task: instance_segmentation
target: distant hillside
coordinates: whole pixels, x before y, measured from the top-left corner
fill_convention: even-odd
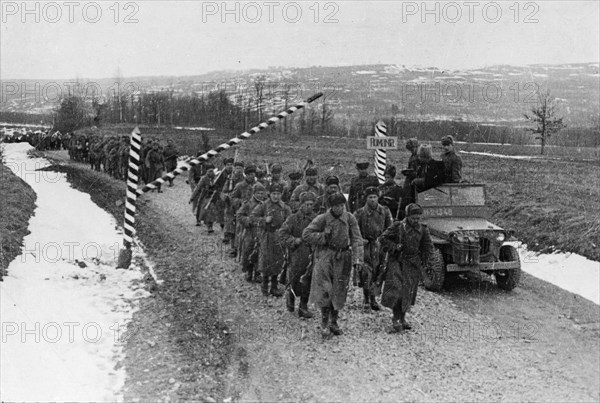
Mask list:
[[[571,127],[595,125],[600,107],[599,63],[557,65],[495,66],[474,70],[443,70],[433,67],[409,67],[397,65],[374,65],[334,67],[286,68],[275,67],[265,70],[237,71],[219,71],[196,76],[178,77],[134,77],[120,79],[121,91],[135,96],[138,92],[169,91],[175,95],[195,93],[201,95],[217,89],[225,89],[233,101],[249,108],[257,108],[255,82],[263,76],[264,82],[262,106],[268,114],[283,107],[287,88],[289,104],[322,90],[326,96],[324,100],[334,112],[337,121],[349,127],[361,120],[371,121],[395,116],[399,119],[416,121],[449,120],[521,126],[525,124],[522,115],[536,102],[535,87],[550,88],[554,96],[560,99],[566,123]],[[57,104],[58,94],[68,94],[69,80],[3,80],[0,112],[49,113]],[[87,84],[88,94],[96,87],[104,96],[118,93],[116,79],[106,78]],[[90,80],[79,80],[81,89]]]

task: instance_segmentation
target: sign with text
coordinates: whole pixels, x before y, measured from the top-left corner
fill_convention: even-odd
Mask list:
[[[389,150],[394,149],[394,150],[398,148],[398,137],[387,137],[367,136],[367,149],[382,149]]]

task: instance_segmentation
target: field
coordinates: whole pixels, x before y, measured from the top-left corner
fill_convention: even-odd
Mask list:
[[[508,229],[514,229],[518,238],[532,250],[541,251],[560,251],[575,252],[595,260],[600,260],[600,157],[600,150],[595,148],[561,147],[547,147],[546,156],[540,156],[538,146],[465,143],[458,145],[464,162],[463,175],[467,181],[487,184],[488,201],[493,213],[493,222]],[[322,181],[330,174],[338,175],[346,193],[351,177],[355,175],[354,163],[361,158],[373,161],[373,151],[366,149],[365,139],[285,136],[272,128],[254,135],[239,145],[238,158],[243,161],[262,165],[275,162],[281,163],[286,174],[303,166],[308,158],[312,159],[319,170],[319,176]],[[181,155],[193,155],[200,150],[201,136],[200,131],[148,128],[141,128],[143,137],[175,140]],[[406,166],[409,154],[404,149],[388,152],[388,162],[399,168]],[[240,133],[216,130],[209,132],[211,147],[215,147]],[[124,135],[131,131],[133,127],[120,127],[101,130],[103,134],[116,133]],[[517,159],[475,154],[470,152],[494,154],[510,156],[531,156],[532,158]],[[233,147],[216,158],[217,163],[223,156],[234,156]],[[439,156],[441,149],[440,145],[433,143],[434,156]]]

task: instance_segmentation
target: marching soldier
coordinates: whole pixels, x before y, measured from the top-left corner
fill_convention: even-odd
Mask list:
[[[215,184],[215,178],[214,165],[207,163],[204,167],[208,170],[197,185],[190,199],[190,203],[193,203],[194,209],[194,213],[196,217],[196,226],[200,226],[201,221],[205,223],[208,229],[208,234],[214,233],[213,224],[216,220],[216,207],[214,201],[217,191]]]
[[[148,183],[162,177],[164,166],[164,160],[162,152],[160,150],[160,146],[158,142],[153,142],[152,147],[148,153],[145,160],[146,166],[148,173],[147,177]],[[162,192],[160,182],[157,186],[158,190],[158,194]]]
[[[295,308],[295,301],[296,297],[300,297],[300,302],[298,310],[299,317],[304,318],[312,318],[313,314],[308,309],[308,303],[310,292],[310,284],[303,285],[300,281],[300,277],[305,274],[310,263],[311,257],[311,252],[310,247],[302,238],[302,232],[312,221],[317,216],[313,211],[313,204],[316,198],[312,192],[305,192],[300,195],[300,208],[297,212],[289,216],[279,230],[279,235],[282,243],[288,250],[288,257],[289,261],[287,269],[288,272],[287,277],[289,284],[286,296],[286,305],[289,312],[294,312]]]
[[[327,213],[319,215],[304,229],[302,239],[314,248],[314,263],[309,300],[317,305],[321,310],[322,317],[321,330],[322,337],[327,339],[334,335],[341,335],[343,331],[339,328],[338,321],[339,312],[343,307],[347,297],[349,277],[353,264],[356,271],[363,265],[363,240],[355,217],[345,210],[345,197],[341,194],[333,194],[329,202],[331,206]]]
[[[178,152],[172,140],[168,139],[167,145],[164,149],[163,153],[165,165],[166,172],[171,172],[177,168],[177,162]],[[168,178],[169,183],[169,187],[173,187],[173,179]]]
[[[118,160],[119,168],[118,170],[120,179],[127,179],[128,166],[129,160],[129,138],[126,136],[122,136],[121,140],[121,144],[118,151],[119,155]]]
[[[290,182],[288,187],[284,189],[284,193],[282,195],[282,201],[283,201],[289,205],[290,199],[291,201],[292,194],[296,187],[299,186],[300,182],[302,178],[302,174],[299,172],[293,172],[287,175],[290,180]]]
[[[311,167],[306,170],[305,175],[305,183],[296,187],[293,192],[290,202],[290,206],[293,212],[297,211],[299,204],[299,197],[301,193],[306,192],[310,192],[314,193],[317,197],[322,195],[324,192],[324,186],[317,182],[317,169]]]
[[[281,178],[282,174],[282,166],[277,163],[272,165],[271,170],[271,175],[270,184],[271,186],[275,184],[282,184],[283,186],[284,192],[289,186],[290,185],[286,181]],[[282,194],[282,202],[283,200],[283,192]]]
[[[373,175],[368,175],[367,170],[369,166],[369,162],[359,162],[355,165],[358,171],[358,176],[352,179],[349,192],[349,204],[350,212],[354,212],[358,209],[364,206],[366,200],[365,189],[372,186],[376,188],[379,184],[378,179]]]
[[[411,203],[406,208],[406,218],[401,221],[397,221],[391,226],[379,237],[383,250],[390,254],[384,279],[384,285],[381,304],[393,310],[392,327],[392,332],[399,332],[405,329],[411,329],[411,325],[406,320],[406,314],[415,303],[418,286],[422,273],[422,265],[427,262],[433,250],[433,245],[428,227],[420,223],[422,208],[417,204]]]
[[[339,186],[339,178],[336,176],[327,176],[325,183],[325,192],[321,196],[317,197],[313,207],[314,211],[318,214],[322,214],[326,212],[331,207],[329,204],[329,198],[334,194],[340,193],[341,195],[341,190]],[[348,210],[348,206],[346,202],[346,210]]]
[[[257,183],[253,185],[253,196],[247,201],[245,201],[237,212],[237,221],[243,230],[239,236],[239,240],[241,252],[241,256],[242,272],[246,273],[245,278],[248,282],[256,282],[260,277],[258,270],[258,220],[251,216],[252,211],[266,199],[266,190],[262,184]]]
[[[395,182],[396,172],[396,168],[393,166],[388,166],[384,172],[385,182],[379,186],[380,195],[379,202],[381,205],[385,206],[390,210],[392,217],[397,219],[399,214],[398,210],[403,194],[402,188]]]
[[[204,161],[201,161],[198,165],[194,165],[189,169],[188,176],[188,184],[190,185],[192,192],[194,191],[198,183],[202,177],[203,176],[204,166]],[[202,152],[198,152],[196,157],[198,157],[203,154],[200,153]]]
[[[363,305],[365,309],[380,310],[380,308],[376,301],[376,297],[379,293],[379,289],[376,285],[376,281],[379,276],[380,264],[380,246],[378,238],[383,232],[387,228],[394,222],[389,209],[383,206],[378,203],[378,189],[374,187],[368,187],[365,192],[367,198],[365,206],[357,210],[354,214],[358,223],[364,242],[364,264],[359,276],[359,286],[363,287],[364,302]]]
[[[234,188],[230,195],[230,198],[234,211],[238,211],[244,201],[249,200],[252,194],[252,187],[256,182],[255,173],[256,175],[256,167],[252,165],[247,165],[244,170],[245,176],[244,180],[238,183]],[[237,251],[240,247],[239,242],[235,242],[234,248],[230,253],[231,257],[237,257]],[[238,222],[236,225],[235,235],[234,239],[238,239],[238,235],[243,231]]]
[[[234,252],[235,229],[236,215],[236,211],[232,205],[232,201],[230,196],[237,184],[244,180],[243,169],[244,171],[244,163],[238,161],[234,162],[233,172],[229,175],[221,193],[221,197],[225,205],[224,216],[224,233],[223,244],[231,244],[232,248]]]
[[[269,198],[263,203],[257,206],[252,212],[251,216],[258,220],[260,224],[261,230],[259,241],[259,267],[262,277],[262,285],[261,290],[264,296],[272,295],[276,297],[280,297],[284,294],[278,287],[278,276],[283,268],[284,260],[284,249],[277,231],[291,213],[290,208],[281,201],[281,195],[283,191],[283,184],[273,184],[269,193]]]

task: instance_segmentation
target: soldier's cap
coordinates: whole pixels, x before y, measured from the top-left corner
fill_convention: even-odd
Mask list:
[[[258,182],[253,185],[253,189],[252,187],[254,193],[261,191],[266,191],[265,187],[262,183]]]
[[[288,174],[289,179],[292,180],[300,180],[302,178],[302,174],[299,172],[292,172]]]
[[[441,141],[442,146],[453,145],[454,143],[454,137],[451,135],[447,135],[442,138]]]
[[[308,168],[305,172],[306,176],[317,176],[318,174],[317,169],[315,168]]]
[[[356,163],[356,168],[360,170],[367,169],[369,166],[369,162],[363,161]]]
[[[339,185],[339,179],[337,176],[333,176],[333,175],[327,177],[325,182],[327,186],[332,185],[332,184]]]
[[[388,167],[387,167],[384,173],[384,175],[388,175],[395,179],[396,175],[396,170],[395,166],[390,166]]]
[[[282,172],[282,166],[279,164],[273,164],[271,168],[271,173],[274,174],[278,174]]]
[[[423,210],[421,206],[420,205],[415,203],[410,203],[412,204],[407,205],[405,209],[405,212],[407,217],[412,215],[419,214],[423,214]]]
[[[315,201],[317,197],[316,196],[313,192],[309,191],[305,191],[307,192],[302,192],[299,197],[301,205],[307,201]]]
[[[334,193],[336,194],[331,195],[328,200],[329,204],[332,207],[341,204],[345,204],[346,202],[346,200],[343,194],[339,193]]]
[[[244,167],[244,163],[241,161],[236,161],[238,162],[234,162],[234,166],[237,166]]]
[[[232,164],[234,163],[234,159],[232,158],[225,158],[223,162],[225,165],[228,164]]]
[[[371,186],[365,189],[365,196],[376,195],[378,196],[379,194],[377,187]]]
[[[270,193],[283,193],[284,188],[284,184],[282,183],[274,183],[270,185],[269,190]]]
[[[213,170],[215,168],[214,164],[210,163],[205,163],[204,166],[205,169],[208,170]]]
[[[246,167],[245,166],[244,172],[245,174],[256,173],[257,169],[254,165],[250,165]]]
[[[407,150],[412,151],[416,150],[418,148],[419,144],[417,138],[411,138],[409,139],[408,139],[405,146]]]

